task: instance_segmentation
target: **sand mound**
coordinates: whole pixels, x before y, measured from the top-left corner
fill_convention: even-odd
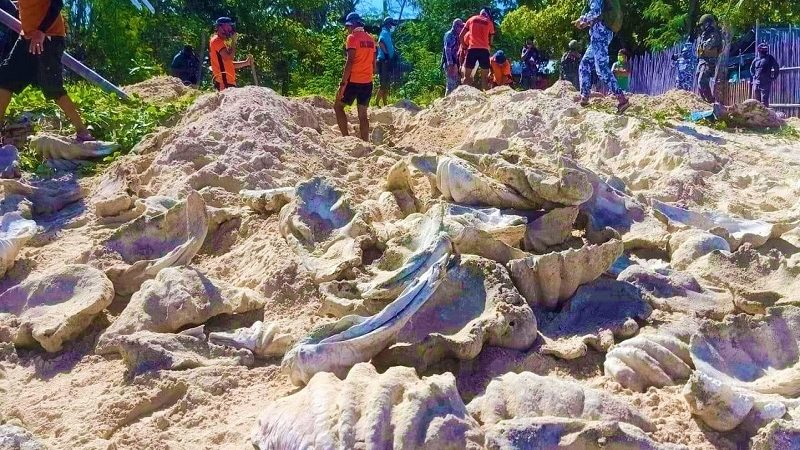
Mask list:
[[[123,89],[128,95],[137,96],[147,103],[160,103],[174,101],[196,90],[183,84],[181,80],[177,78],[169,76],[158,76],[133,85],[125,86]]]
[[[285,404],[307,424],[334,411],[372,411],[379,402],[352,406],[347,395],[330,404],[312,390],[298,390],[279,366],[285,349],[289,362],[317,351],[322,360],[339,348],[337,374],[348,374],[353,347],[381,373],[390,366],[416,366],[406,384],[382,375],[353,387],[362,399],[382,398],[389,415],[362,420],[415,434],[414,442],[444,442],[438,431],[481,425],[485,447],[557,429],[554,437],[574,433],[585,448],[635,441],[656,448],[744,448],[759,429],[710,432],[680,394],[691,364],[673,365],[699,326],[697,315],[719,319],[742,312],[742,305],[768,291],[760,283],[724,296],[705,274],[726,274],[724,262],[745,251],[781,277],[797,277],[798,248],[788,242],[800,218],[800,157],[790,136],[719,131],[696,125],[652,120],[654,110],[668,117],[705,106],[692,94],[675,91],[653,98],[634,96],[632,112],[622,118],[597,107],[578,108],[574,90],[561,83],[546,91],[478,90],[465,87],[421,110],[408,103],[371,111],[373,143],[339,137],[330,103],[321,98],[287,99],[266,88],[249,87],[200,96],[175,126],[155,132],[101,175],[20,194],[7,184],[0,207],[36,221],[38,231],[20,250],[0,282],[0,293],[73,264],[85,264],[122,234],[131,234],[129,254],[163,256],[186,241],[182,228],[170,226],[168,212],[189,199],[205,206],[202,240],[187,257],[152,265],[156,271],[137,293],[119,292],[111,304],[53,354],[38,348],[16,349],[0,334],[0,423],[24,429],[45,446],[56,448],[249,448],[258,417],[273,417],[290,436],[309,435],[283,416]],[[441,397],[458,406],[491,394],[490,382],[510,372],[547,377],[551,382],[529,392],[563,409],[511,415],[491,429],[467,411],[459,422],[447,417],[419,416]],[[768,223],[769,236],[747,242],[738,254],[703,247],[705,242],[739,242],[733,229],[681,219],[684,212],[744,223],[743,219]],[[558,270],[541,264],[535,276],[542,295],[526,296],[508,263],[514,260],[547,260],[562,257]],[[642,414],[641,429],[586,414],[607,391],[619,409]],[[97,354],[98,337],[129,323],[138,333],[125,342],[125,357]],[[580,196],[537,196],[534,201],[505,204],[497,192],[516,198],[535,188],[559,186],[580,179]],[[148,99],[174,98],[187,92],[165,76],[129,88]],[[441,239],[452,258],[429,258],[439,247],[428,245],[424,226],[434,211],[442,211]],[[668,244],[695,233],[708,237],[678,259]],[[350,439],[350,428],[329,424],[313,429],[318,439]],[[102,258],[103,270],[118,271],[154,258]],[[580,255],[607,242],[614,247],[601,263],[562,255]],[[226,307],[230,292],[246,292],[259,300],[248,308]],[[314,367],[326,391],[351,382]],[[511,412],[539,405],[537,399],[507,395]],[[448,390],[416,389],[421,381],[451,376]],[[138,301],[158,282],[166,300]],[[700,313],[695,301],[702,295],[713,301],[713,314]],[[188,291],[172,273],[200,274]],[[478,178],[484,195],[451,195],[474,186]],[[318,262],[349,262],[321,275]],[[671,205],[672,216],[654,212],[655,200]],[[556,281],[578,274],[580,279],[563,290]],[[59,188],[76,194],[44,203]],[[518,345],[503,344],[523,332],[531,338]],[[442,282],[417,283],[438,270]],[[351,436],[378,436],[380,429],[360,430]],[[142,317],[171,325],[149,328]],[[624,304],[612,288],[635,300]],[[637,307],[632,313],[615,314],[627,305]],[[797,300],[787,293],[780,303]],[[551,300],[544,308],[537,296]]]

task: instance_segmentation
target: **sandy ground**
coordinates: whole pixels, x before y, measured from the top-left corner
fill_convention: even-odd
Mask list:
[[[634,194],[778,223],[800,221],[800,153],[797,142],[775,135],[723,131],[675,122],[665,125],[635,117],[617,117],[596,109],[582,110],[574,104],[574,91],[512,93],[499,88],[487,96],[467,89],[416,114],[407,109],[391,107],[372,112],[377,146],[338,136],[330,105],[322,99],[285,100],[267,89],[249,88],[202,96],[174,128],[162,131],[144,141],[136,150],[102,175],[82,181],[89,194],[118,167],[127,168],[128,190],[140,198],[156,195],[181,196],[192,189],[200,191],[209,206],[230,208],[236,219],[213,233],[192,264],[206,273],[240,287],[254,288],[269,300],[263,312],[217,318],[207,324],[211,330],[246,326],[258,319],[273,320],[298,337],[327,318],[316,316],[320,293],[279,232],[277,215],[261,216],[242,206],[235,193],[239,190],[291,186],[316,174],[329,177],[359,204],[379,196],[390,166],[408,154],[462,150],[481,152],[511,151],[531,157],[567,155],[603,174],[620,177]],[[0,348],[0,421],[25,427],[50,448],[123,449],[250,449],[249,437],[257,417],[269,402],[297,390],[274,361],[261,361],[255,368],[219,367],[177,371],[162,371],[129,379],[121,359],[93,354],[96,336],[124,309],[128,299],[119,297],[85,334],[56,354],[12,348],[8,343]],[[528,371],[565,377],[618,393],[646,412],[659,428],[651,436],[659,441],[687,444],[691,449],[736,448],[736,444],[708,430],[691,416],[677,386],[633,394],[602,375],[603,355],[593,352],[578,361],[567,362],[539,354],[536,347],[525,353],[487,347],[475,361],[442,364],[431,371],[453,371],[465,401],[481,393],[491,379],[509,371]],[[13,270],[0,283],[1,289],[65,263],[84,262],[85,254],[113,233],[113,227],[98,225],[89,207],[71,228],[60,229],[47,239],[38,239],[22,251]],[[666,112],[699,106],[696,97],[672,92],[662,99],[640,99],[647,109],[661,108]],[[655,322],[681,321],[681,317],[654,317]],[[149,97],[153,87],[136,90]],[[425,181],[417,179],[419,192],[424,192]]]

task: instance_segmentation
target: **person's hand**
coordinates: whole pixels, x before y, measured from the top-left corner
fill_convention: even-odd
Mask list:
[[[344,83],[340,84],[339,89],[336,96],[336,102],[341,102],[343,99],[346,87],[347,86]]]
[[[25,34],[30,38],[29,50],[30,54],[39,55],[43,53],[44,41],[46,37],[45,33],[39,30],[33,30],[29,35]]]
[[[252,66],[254,62],[254,59],[252,54],[248,54],[246,61],[247,66]]]
[[[580,18],[575,20],[572,22],[572,25],[579,29],[581,29],[585,28],[585,26],[584,21]]]

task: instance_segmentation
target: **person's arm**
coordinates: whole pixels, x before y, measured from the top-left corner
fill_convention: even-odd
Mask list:
[[[459,44],[465,44],[465,37],[468,32],[470,21],[468,21],[466,25],[462,28],[462,30],[459,35],[458,40]]]
[[[755,77],[755,70],[756,70],[755,66],[757,59],[756,57],[751,63],[750,69],[751,77],[754,81]]]
[[[576,27],[581,28],[585,28],[593,24],[601,17],[603,8],[603,0],[589,0],[589,11],[585,14],[575,21],[573,23]]]
[[[779,77],[781,68],[780,65],[774,57],[772,57],[772,79],[775,80]]]
[[[347,57],[345,65],[343,70],[342,79],[339,86],[339,90],[337,94],[336,100],[340,102],[344,95],[344,91],[349,81],[353,65],[354,64],[356,51],[355,48],[347,48]]]
[[[45,15],[37,29],[45,34],[49,28],[54,24],[56,20],[60,15],[63,8],[63,0],[50,0],[50,3]]]
[[[455,41],[456,37],[454,33],[449,33],[445,36],[444,43],[445,55],[446,65],[449,66],[457,64],[454,59],[453,50],[456,46],[456,42]]]
[[[252,65],[253,60],[253,56],[249,54],[247,59],[242,61],[235,61],[234,64],[234,68],[236,69],[240,69]]]

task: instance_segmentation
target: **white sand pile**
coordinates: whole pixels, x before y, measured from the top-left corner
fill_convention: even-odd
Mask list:
[[[123,87],[123,89],[128,95],[137,96],[147,103],[160,103],[174,101],[194,91],[194,89],[185,85],[181,80],[175,77],[167,76],[157,76],[139,83]]]
[[[138,264],[125,254],[146,254],[154,272],[171,265],[172,249],[186,242],[185,224],[166,220],[167,212],[193,191],[199,192],[207,211],[207,234],[189,265],[201,282],[185,285],[147,275],[148,303],[120,295],[59,352],[48,353],[36,346],[15,350],[2,330],[15,320],[0,309],[0,422],[25,429],[48,448],[125,449],[250,448],[253,428],[272,402],[298,392],[276,359],[258,360],[249,367],[206,364],[215,351],[195,325],[205,325],[205,333],[241,329],[260,321],[296,340],[307,337],[309,329],[333,321],[317,313],[334,293],[369,306],[370,298],[354,298],[375,274],[412,273],[427,251],[407,229],[422,221],[419,217],[404,221],[403,207],[429,207],[435,200],[428,178],[416,170],[406,179],[395,164],[423,154],[447,155],[452,167],[469,167],[469,155],[503,154],[502,164],[471,172],[472,179],[483,177],[486,186],[519,195],[506,185],[521,167],[530,186],[551,186],[559,157],[568,157],[628,194],[627,201],[642,205],[654,225],[645,238],[624,240],[628,256],[641,264],[669,295],[728,302],[779,302],[787,292],[766,282],[763,297],[742,289],[745,279],[787,280],[799,272],[791,228],[800,221],[800,155],[797,141],[782,135],[725,132],[678,122],[663,123],[636,116],[638,110],[663,111],[665,115],[699,106],[695,96],[674,91],[657,98],[633,97],[636,107],[624,117],[577,106],[575,91],[561,82],[547,91],[516,92],[500,88],[485,94],[466,87],[420,111],[407,104],[371,111],[373,144],[340,137],[330,103],[321,98],[287,99],[266,88],[250,87],[201,96],[176,125],[147,137],[133,152],[96,177],[81,180],[83,200],[50,215],[33,216],[42,229],[17,255],[15,264],[0,281],[0,292],[70,264],[99,265],[93,254],[110,254],[130,267]],[[583,351],[575,360],[563,359],[552,342],[537,341],[528,351],[500,348],[508,307],[503,305],[493,321],[483,318],[449,341],[433,332],[417,347],[432,361],[428,374],[452,372],[458,389],[447,400],[457,406],[485,394],[488,383],[508,372],[528,371],[602,390],[649,418],[640,438],[697,449],[746,447],[748,434],[712,432],[683,398],[681,384],[633,391],[622,387],[625,380],[604,374],[605,350],[639,332],[655,343],[685,339],[698,329],[693,312],[659,310],[637,325],[629,316],[614,334],[606,329],[584,340],[563,342]],[[756,251],[746,245],[732,255],[694,247],[684,273],[663,272],[670,260],[669,238],[684,226],[659,222],[649,209],[651,199],[700,211],[768,222],[775,235]],[[125,356],[95,354],[97,339],[127,306],[158,305],[167,316],[189,300],[205,323],[186,323],[157,343],[147,342]],[[258,212],[246,207],[239,191],[291,188],[314,177],[323,177],[342,196],[331,199],[320,187],[321,209],[311,199],[301,208],[285,202],[296,202],[290,190],[263,202],[276,210]],[[251,289],[265,307],[230,315],[211,303],[223,282],[226,289]],[[334,283],[320,286],[305,261],[347,260],[348,252],[360,253],[360,260],[343,269]],[[187,93],[166,76],[128,88],[149,100],[160,101]],[[546,250],[572,256],[587,236],[581,225],[568,223],[552,233],[565,237]],[[587,407],[582,416],[563,416],[553,401],[547,418],[579,428],[587,440],[598,426]],[[464,221],[476,241],[518,256],[521,239],[490,240],[485,229]],[[413,409],[390,412],[408,419],[436,395],[422,387],[408,399],[385,405],[387,410],[412,402]],[[502,264],[490,263],[507,281],[485,298],[522,299]],[[696,242],[739,242],[720,227],[693,231]],[[404,372],[406,386],[453,385],[449,375],[421,381]],[[466,341],[470,338],[476,353],[436,354],[443,346]],[[39,199],[32,193],[2,207],[30,211]],[[293,405],[293,414],[306,423],[313,423],[314,406]],[[378,391],[351,393],[360,402],[385,401]],[[206,350],[205,358],[185,360],[187,342]],[[341,392],[342,411],[358,413],[359,404]],[[539,329],[560,312],[536,310]],[[239,334],[253,347],[275,336]],[[441,312],[445,315],[483,307],[472,303]],[[114,246],[130,234],[136,237],[124,253]],[[581,181],[603,190],[604,183],[571,173]],[[738,263],[745,259],[763,261],[752,271]],[[473,427],[465,409],[452,412]],[[451,237],[433,234],[450,250]],[[147,239],[147,231],[160,228],[159,239]],[[339,406],[324,405],[325,414],[337,414]],[[539,423],[545,419],[536,415],[519,419]],[[567,210],[561,205],[544,204],[543,209]],[[422,168],[432,159],[410,159]],[[723,274],[712,270],[730,259]],[[417,197],[399,205],[409,190]],[[391,192],[384,192],[393,165]],[[734,288],[709,292],[706,285]],[[434,165],[430,181],[442,176]],[[332,387],[317,381],[321,393]],[[691,328],[682,335],[671,328]],[[436,323],[433,315],[420,323]]]

